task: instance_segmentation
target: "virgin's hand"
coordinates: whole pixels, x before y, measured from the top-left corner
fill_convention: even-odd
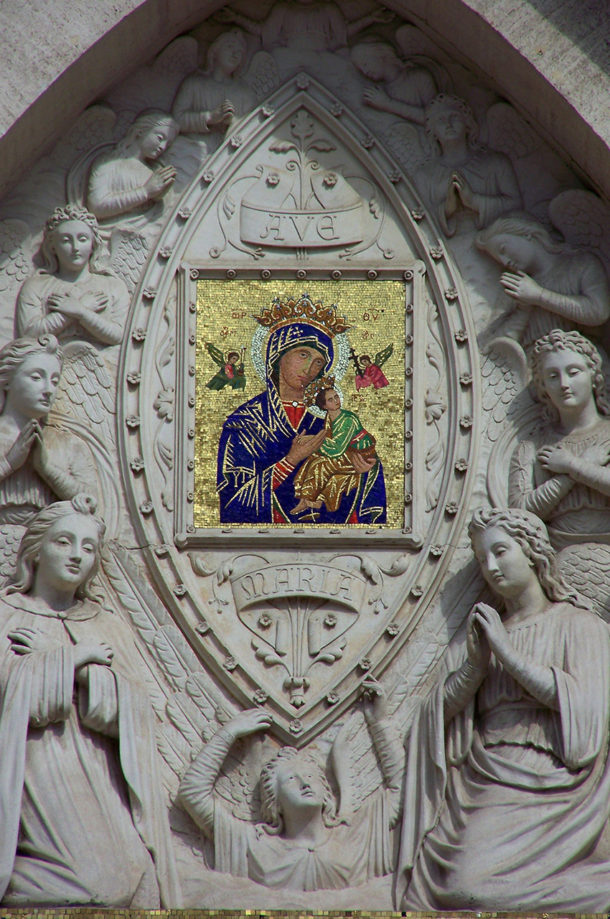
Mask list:
[[[479,207],[477,197],[468,183],[460,173],[454,173],[452,181],[452,184],[464,207],[478,213]]]
[[[16,653],[22,655],[31,653],[37,651],[47,651],[56,646],[56,643],[52,641],[40,631],[36,629],[25,627],[20,627],[8,633],[8,637],[11,641],[11,650]]]
[[[235,717],[227,723],[226,728],[232,736],[234,740],[243,737],[268,729],[272,722],[271,716],[266,712],[259,708],[246,710]]]
[[[537,454],[538,461],[544,470],[556,474],[562,474],[571,475],[577,462],[577,458],[568,450],[560,446],[548,446],[540,449]]]
[[[479,626],[476,617],[479,606],[484,606],[484,604],[476,604],[472,609],[469,615],[467,625],[467,647],[468,659],[472,665],[478,670],[486,671],[488,666],[491,650],[486,636]]]
[[[491,649],[499,660],[503,659],[503,652],[510,644],[508,634],[497,611],[492,607],[483,603],[478,603],[474,610],[474,619],[478,627],[483,631]]]
[[[382,110],[387,104],[389,100],[387,95],[380,87],[374,86],[366,88],[363,93],[363,103],[368,106],[373,108]]]
[[[80,299],[70,294],[52,294],[47,300],[47,305],[52,311],[56,311],[69,318],[73,318],[77,319],[82,315],[83,309]]]
[[[523,271],[513,272],[508,271],[502,274],[500,278],[500,282],[508,296],[520,303],[524,305],[535,305],[539,300],[540,295],[543,289],[537,282]]]
[[[377,458],[373,456],[362,457],[355,453],[350,455],[350,461],[356,472],[360,474],[366,474],[371,470],[377,461]]]
[[[323,428],[321,431],[313,435],[301,435],[297,434],[293,440],[292,445],[286,459],[291,465],[296,466],[315,452],[323,443],[327,435],[327,431]]]
[[[93,293],[84,294],[81,298],[81,303],[85,311],[97,313],[103,311],[108,306],[109,298],[103,291],[91,292]]]
[[[374,723],[383,720],[387,714],[387,700],[385,690],[379,681],[370,674],[362,682],[364,713],[366,719],[368,723]]]
[[[94,643],[88,643],[80,641],[74,647],[74,664],[75,670],[86,664],[97,664],[106,666],[110,666],[112,663],[114,652],[110,645],[106,642]]]
[[[6,455],[6,459],[13,471],[21,468],[28,458],[33,448],[39,441],[41,436],[40,425],[36,419],[30,419],[21,430],[18,436]]]

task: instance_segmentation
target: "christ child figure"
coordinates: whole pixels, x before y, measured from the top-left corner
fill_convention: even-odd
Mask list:
[[[360,475],[352,461],[354,454],[364,459],[376,459],[375,448],[375,438],[365,430],[358,416],[354,412],[341,408],[341,398],[334,386],[334,377],[328,376],[312,382],[305,392],[305,403],[314,404],[326,412],[325,430],[326,437],[316,452],[306,460],[295,476],[294,487],[299,502],[291,512],[294,516],[308,509],[321,509],[323,502],[329,511],[334,511],[338,508],[343,496],[356,489],[359,483]]]

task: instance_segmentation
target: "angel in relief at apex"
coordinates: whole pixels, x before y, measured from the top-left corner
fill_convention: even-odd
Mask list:
[[[386,717],[384,692],[376,680],[369,678],[362,683],[365,693],[364,713],[369,732],[383,772],[384,786],[371,796],[356,813],[340,813],[325,770],[310,752],[300,752],[291,747],[283,747],[263,766],[260,775],[262,821],[255,825],[235,817],[215,792],[215,785],[224,763],[237,739],[267,730],[272,720],[261,708],[245,711],[231,720],[203,747],[185,773],[178,794],[178,802],[214,842],[215,870],[246,878],[271,888],[312,891],[350,887],[390,873],[393,861],[390,830],[399,817],[402,751]],[[338,743],[331,754],[338,784],[342,786],[341,776],[349,782],[348,754]]]
[[[478,509],[468,531],[485,580],[502,605],[500,610],[478,602],[469,613],[465,656],[422,705],[414,721],[408,745],[402,837],[398,876],[398,909],[588,910],[605,913],[610,905],[607,826],[610,813],[609,707],[610,703],[610,636],[606,624],[594,614],[577,606],[577,596],[561,575],[543,523],[532,514],[518,510]]]
[[[320,450],[329,433],[321,409],[305,403],[305,390],[312,382],[330,374],[337,355],[338,338],[347,328],[345,320],[337,316],[336,308],[313,302],[305,295],[298,300],[276,301],[257,318],[263,335],[268,332],[264,356],[265,391],[246,402],[227,417],[223,425],[218,450],[217,483],[221,523],[290,523],[299,498],[295,489],[297,474],[304,461]],[[342,489],[331,509],[324,504],[316,510],[316,523],[351,524],[380,524],[386,522],[386,494],[382,465],[376,455],[354,449],[349,454],[349,488]]]

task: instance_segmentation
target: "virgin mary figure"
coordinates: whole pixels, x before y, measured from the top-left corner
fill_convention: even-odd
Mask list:
[[[281,524],[312,523],[325,525],[348,524],[382,524],[386,522],[386,497],[382,465],[377,457],[354,458],[357,486],[344,495],[337,509],[332,511],[323,506],[306,517],[295,520],[291,512],[298,500],[294,488],[295,473],[301,464],[319,448],[327,435],[323,418],[304,402],[305,388],[315,379],[330,372],[335,359],[335,337],[346,330],[345,320],[337,316],[335,307],[313,302],[305,295],[298,300],[276,301],[255,319],[269,331],[265,356],[266,390],[246,402],[226,418],[222,429],[218,452],[217,487],[220,503],[220,519],[222,523],[260,524],[269,523]]]

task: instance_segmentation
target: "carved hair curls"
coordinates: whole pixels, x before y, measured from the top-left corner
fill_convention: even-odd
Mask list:
[[[60,364],[63,365],[63,353],[56,338],[49,334],[44,334],[37,339],[26,337],[15,339],[3,347],[0,351],[0,415],[3,410],[7,393],[14,377],[19,368],[28,357],[42,353],[50,354],[56,356]]]
[[[579,607],[589,607],[565,582],[558,567],[556,554],[550,543],[545,524],[532,513],[516,509],[478,508],[474,513],[468,528],[468,533],[474,550],[475,536],[492,527],[498,526],[517,542],[525,555],[532,563],[541,586],[546,596],[554,602],[568,601]]]
[[[93,520],[97,528],[100,545],[105,533],[105,525],[102,519],[96,516],[97,504],[96,499],[89,495],[83,493],[75,495],[70,501],[56,502],[43,509],[33,518],[27,527],[18,551],[15,571],[9,581],[6,593],[27,593],[32,587],[41,546],[50,527],[64,517],[80,514]],[[99,568],[100,560],[100,546],[97,547],[95,563],[89,576],[75,591],[75,596],[80,599],[86,598],[100,600],[97,596],[91,592],[90,586]]]
[[[90,261],[95,259],[102,247],[102,240],[98,223],[95,215],[82,206],[75,203],[56,208],[47,220],[45,224],[43,240],[40,248],[41,266],[43,271],[54,275],[59,270],[59,263],[53,245],[53,236],[56,230],[64,223],[70,221],[77,221],[86,225],[92,231],[93,243]]]
[[[265,823],[265,830],[272,835],[280,835],[284,829],[284,823],[278,800],[278,773],[281,767],[295,759],[306,764],[316,772],[323,787],[323,794],[322,817],[324,824],[328,827],[337,826],[341,821],[337,816],[335,798],[322,768],[315,758],[306,752],[300,752],[291,747],[282,747],[274,757],[262,768],[260,776],[261,815]]]
[[[605,416],[610,415],[610,403],[602,370],[602,359],[597,349],[587,338],[577,331],[566,331],[555,329],[540,338],[534,343],[529,358],[530,366],[537,397],[544,407],[550,421],[559,421],[559,412],[553,404],[545,388],[543,376],[543,368],[545,356],[551,353],[562,351],[572,351],[582,356],[588,368],[592,373],[592,390],[596,405],[600,414]]]

